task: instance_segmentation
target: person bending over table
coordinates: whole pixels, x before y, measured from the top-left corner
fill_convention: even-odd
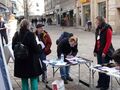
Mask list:
[[[62,53],[64,55],[64,60],[66,63],[67,59],[66,61],[65,58],[69,57],[73,57],[76,56],[78,51],[77,47],[78,43],[78,39],[74,36],[71,36],[73,37],[63,39],[60,41],[57,47],[57,53],[58,59],[62,59],[61,58]],[[72,81],[74,80],[70,77],[69,72],[70,74],[70,66],[63,66],[65,67],[61,67],[60,70],[61,77],[64,81],[65,84],[68,84],[68,81]]]

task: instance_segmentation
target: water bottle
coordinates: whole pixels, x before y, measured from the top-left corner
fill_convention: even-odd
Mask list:
[[[61,54],[61,62],[64,62],[64,56],[65,55]]]

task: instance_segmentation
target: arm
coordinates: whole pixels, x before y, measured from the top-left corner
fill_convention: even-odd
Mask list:
[[[31,48],[34,52],[39,53],[41,51],[39,50],[43,50],[42,49],[41,45],[38,45],[36,39],[35,35],[33,34],[35,33],[30,33],[30,36],[28,37],[31,37],[29,43],[29,44]]]
[[[12,40],[12,48],[14,51],[14,47],[17,42],[17,39],[18,33],[17,31],[14,35],[13,39]]]
[[[77,55],[78,51],[78,45],[74,46],[76,47],[73,47],[72,51],[72,55],[75,56]]]
[[[97,53],[96,47],[97,45],[95,41],[94,52],[95,53]]]
[[[47,36],[46,40],[47,42],[45,46],[45,52],[49,51],[50,47],[51,49],[52,42],[50,37],[47,33],[47,35],[46,38]]]
[[[2,25],[0,29],[1,30],[6,30],[5,24],[6,23],[2,22],[1,21]]]
[[[105,47],[103,51],[104,54],[107,54],[109,48],[111,44],[112,38],[112,31],[113,30],[109,29],[107,31],[106,39],[106,43]]]
[[[63,45],[64,44],[60,43],[59,44],[57,47],[57,54],[58,58],[61,58],[62,51],[62,47]]]
[[[98,33],[96,29],[95,36],[95,41],[94,52],[92,53],[97,53],[97,33]]]

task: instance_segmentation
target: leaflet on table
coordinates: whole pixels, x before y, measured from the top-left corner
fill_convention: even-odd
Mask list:
[[[75,65],[73,64],[78,64],[78,62],[76,61],[69,61],[69,63]]]
[[[81,59],[83,58],[76,57],[72,57],[74,58],[67,58],[65,59],[71,62],[71,61],[80,62],[78,63],[86,62],[86,60]]]
[[[63,62],[59,61],[54,65],[58,66],[62,66],[67,65],[67,62]]]
[[[46,64],[50,64],[59,66],[68,64],[65,62],[63,62],[53,59],[52,60],[48,60],[42,61]]]
[[[108,71],[106,72],[112,75],[114,74],[115,75],[120,75],[120,71],[116,69],[116,67],[111,68],[104,66],[97,66],[93,68],[96,68],[103,71]]]
[[[75,61],[79,59],[78,57],[74,57],[72,58],[66,58],[66,60],[73,61]]]

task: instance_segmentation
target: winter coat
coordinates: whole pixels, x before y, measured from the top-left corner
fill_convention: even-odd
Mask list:
[[[39,60],[39,53],[41,49],[41,47],[39,44],[38,46],[35,38],[35,35],[31,32],[28,30],[26,30],[20,29],[20,35],[19,33],[21,41],[26,33],[27,33],[27,34],[23,42],[23,44],[27,46],[29,51],[29,55],[28,59],[23,60],[19,60],[15,59],[14,70],[14,76],[21,78],[28,78],[35,77],[41,75],[43,71],[42,71]],[[18,32],[16,32],[13,38],[12,43],[12,48],[14,51],[14,47],[19,40]]]

